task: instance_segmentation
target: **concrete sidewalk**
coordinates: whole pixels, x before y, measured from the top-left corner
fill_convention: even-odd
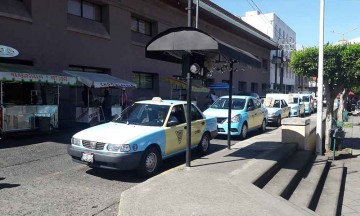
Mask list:
[[[191,162],[191,169],[180,166],[152,178],[122,193],[119,208],[119,215],[234,215],[317,215],[313,211],[299,207],[278,196],[274,196],[257,187],[249,181],[250,176],[254,175],[262,169],[261,165],[274,162],[262,156],[281,146],[281,127],[275,130],[251,137],[232,146],[231,150],[225,149]],[[360,215],[360,172],[360,159],[354,157],[342,159],[348,164],[359,164],[356,168],[349,167],[344,201],[344,214],[349,215]],[[353,133],[347,133],[345,143],[356,140],[351,137],[359,133],[359,128],[352,127]]]

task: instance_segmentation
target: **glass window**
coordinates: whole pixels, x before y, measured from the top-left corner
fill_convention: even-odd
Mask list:
[[[239,83],[239,89],[237,90],[242,91],[246,91],[247,89],[246,83],[247,84],[246,82],[239,81],[238,85]]]
[[[134,72],[134,82],[137,84],[137,88],[142,89],[153,89],[154,85],[154,74],[146,73]]]
[[[251,83],[251,91],[257,93],[258,91],[258,83]]]
[[[256,109],[261,108],[261,104],[262,104],[260,100],[256,99],[255,102],[255,108],[258,108]]]
[[[131,29],[132,31],[147,35],[149,35],[149,37],[152,33],[151,28],[152,30],[152,26],[151,22],[138,18],[134,17],[132,17],[131,24]]]
[[[199,110],[192,104],[191,107],[191,121],[195,121],[198,120],[203,119],[203,117]]]
[[[73,15],[80,16],[81,16],[81,0],[69,0],[68,3],[68,13]]]
[[[263,69],[268,70],[268,66],[269,62],[268,59],[262,59],[262,65]]]
[[[81,0],[68,0],[68,13],[74,15],[89,19],[97,21],[101,21],[101,6],[85,1]]]
[[[85,18],[91,19],[92,20],[101,21],[101,7],[92,3],[91,3],[84,1],[82,7],[83,5],[83,15],[81,15]]]
[[[184,107],[183,105],[177,105],[173,107],[171,111],[170,116],[173,116],[177,119],[180,125],[181,124],[186,123],[186,121]]]

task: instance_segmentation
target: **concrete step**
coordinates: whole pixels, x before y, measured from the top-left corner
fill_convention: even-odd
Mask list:
[[[310,170],[308,174],[304,176],[289,199],[289,201],[301,207],[305,208],[309,208],[313,210],[317,204],[327,175],[329,170],[330,164],[327,157],[318,155],[313,162]]]
[[[233,172],[232,174],[234,179],[238,179],[244,181],[250,182],[257,186],[257,187],[262,188],[278,171],[282,165],[287,159],[291,155],[296,151],[297,145],[295,144],[282,144],[281,147],[265,152],[257,156],[256,158],[252,159],[245,165],[240,169]]]
[[[324,185],[318,204],[314,212],[322,216],[341,215],[342,199],[343,199],[344,191],[346,176],[346,168],[344,168],[344,163],[335,161],[331,166]]]
[[[307,168],[307,166],[312,158],[312,153],[309,151],[299,150],[294,153],[281,168],[275,176],[265,185],[263,189],[269,193],[273,195],[281,196],[286,199],[288,199],[300,181],[302,176]]]

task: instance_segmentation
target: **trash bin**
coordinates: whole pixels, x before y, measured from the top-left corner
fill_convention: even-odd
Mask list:
[[[35,117],[38,119],[38,123],[39,129],[41,132],[49,132],[51,130],[50,117]]]
[[[345,133],[342,129],[341,127],[337,127],[330,129],[330,137],[331,139],[330,148],[333,152],[334,150],[337,151],[342,150],[342,141],[345,135]]]

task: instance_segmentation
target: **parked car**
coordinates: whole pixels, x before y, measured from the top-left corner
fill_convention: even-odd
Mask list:
[[[120,116],[116,116],[111,122],[92,127],[79,132],[74,135],[71,140],[71,144],[68,148],[68,153],[72,158],[76,162],[85,164],[91,167],[125,170],[136,169],[139,175],[144,176],[151,176],[156,173],[162,160],[183,152],[186,150],[186,136],[187,132],[186,127],[186,101],[166,100],[159,98],[153,98],[152,100],[140,101],[135,103],[124,110]],[[210,140],[217,135],[217,127],[216,118],[212,117],[205,117],[198,107],[193,104],[191,106],[191,144],[192,148],[197,148],[201,154],[205,154],[209,151],[210,145]]]
[[[230,107],[229,104],[229,96],[222,96],[213,104],[209,108],[204,111],[204,115],[213,117],[217,117],[218,133],[224,135],[228,134],[228,110],[231,106],[231,117],[230,123],[231,128],[230,134],[233,136],[239,136],[244,139],[247,137],[248,132],[259,129],[260,131],[264,132],[266,129],[267,120],[266,115],[266,110],[259,100],[257,98],[250,96],[244,96],[234,95],[232,98],[232,102]]]
[[[264,105],[268,112],[268,122],[271,123],[276,123],[277,127],[281,125],[281,121],[283,118],[287,118],[290,117],[290,108],[284,99],[278,99],[271,97],[267,97],[265,100]]]
[[[314,98],[312,94],[299,94],[302,98],[302,100],[305,106],[305,114],[309,114],[309,115],[313,113],[314,113]]]
[[[297,94],[289,94],[288,97],[288,104],[290,108],[290,116],[293,117],[305,117],[305,105],[302,100],[302,97]]]

